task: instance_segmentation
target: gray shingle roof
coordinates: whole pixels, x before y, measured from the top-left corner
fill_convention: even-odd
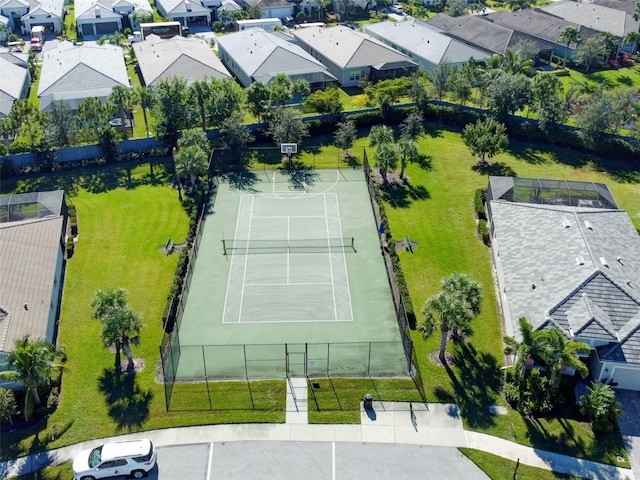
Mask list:
[[[509,49],[513,49],[520,41],[524,39],[532,41],[540,51],[551,50],[555,47],[548,42],[536,39],[507,27],[493,23],[476,16],[469,16],[453,17],[441,13],[426,21],[428,24],[441,29],[448,35],[469,44],[488,51],[502,55]]]
[[[635,12],[637,0],[596,0],[592,2],[605,7],[623,11],[631,15]]]
[[[100,97],[117,85],[130,87],[122,50],[120,47],[112,45],[90,45],[75,46],[68,42],[62,42],[57,48],[45,51],[44,55],[38,91],[38,97],[54,95],[57,99],[87,97]]]
[[[584,26],[600,32],[609,32],[616,36],[621,38],[631,31],[638,31],[639,23],[632,18],[632,16],[620,10],[617,10],[591,3],[567,2],[558,2],[539,9],[564,19]]]
[[[210,10],[202,5],[202,3],[198,0],[190,0],[187,2],[187,0],[157,0],[158,4],[162,6],[167,13],[185,13],[188,11],[191,13],[200,13],[198,14],[206,13],[210,13]],[[190,10],[187,10],[187,4],[188,2]]]
[[[573,27],[579,30],[583,38],[597,34],[598,32],[542,11],[535,9],[526,9],[524,10],[508,11],[506,10],[493,12],[481,17],[495,23],[532,36],[546,40],[552,43],[558,43],[560,35],[568,27]]]
[[[218,37],[219,44],[248,76],[254,78],[260,77],[261,81],[272,77],[279,73],[291,75],[313,72],[318,72],[325,76],[326,80],[335,80],[334,76],[330,74],[323,64],[304,51],[301,47],[263,30],[255,28],[245,30]]]
[[[109,14],[113,16],[120,17],[120,15],[113,12],[113,7],[119,3],[119,0],[75,0],[74,7],[75,18],[95,18],[95,7],[96,5],[100,7],[101,15],[105,15]],[[127,0],[134,7],[134,11],[139,11],[152,12],[152,9],[148,0]]]
[[[0,243],[2,247],[0,258],[0,307],[6,314],[0,323],[0,350],[8,351],[12,348],[16,339],[28,334],[35,338],[45,338],[48,331],[52,333],[52,325],[49,325],[51,310],[57,308],[57,299],[52,299],[54,288],[59,286],[54,284],[60,251],[60,238],[64,221],[63,216],[52,214],[50,216],[6,223],[0,223]],[[28,303],[28,310],[23,307]]]
[[[26,65],[21,65],[13,56],[1,54],[0,57],[0,98],[2,101],[0,105],[4,104],[4,101],[13,101],[20,98],[26,80],[28,76],[28,69]],[[10,108],[6,111],[0,106],[0,114],[8,115]]]
[[[145,41],[134,43],[133,46],[141,73],[146,85],[154,85],[165,78],[174,77],[184,78],[189,83],[206,78],[230,78],[231,75],[209,46],[205,40],[194,38],[175,37],[171,39],[161,39],[155,35],[149,35]]]
[[[342,68],[353,68],[365,66],[374,66],[381,69],[385,64],[416,65],[410,58],[368,35],[353,30],[347,27],[337,26],[328,28],[312,27],[299,29],[294,32],[296,39],[308,45],[313,49]]]
[[[376,36],[395,48],[406,54],[411,54],[422,58],[435,65],[439,64],[445,59],[451,63],[464,63],[472,57],[477,60],[482,60],[491,57],[488,53],[470,46],[443,34],[427,24],[419,20],[410,20],[412,21],[396,22],[387,21],[363,26],[365,32]]]
[[[524,316],[537,328],[545,328],[556,325],[568,335],[580,338],[620,343],[620,348],[599,349],[601,358],[617,355],[629,362],[640,363],[640,332],[635,328],[640,314],[640,238],[625,210],[511,202],[499,199],[490,201],[491,220],[495,235],[494,249],[501,272],[501,287],[506,295],[508,312],[516,338],[520,336],[517,323],[519,317]],[[491,177],[492,192],[506,192],[509,188],[507,179]],[[609,192],[600,193],[610,196]]]

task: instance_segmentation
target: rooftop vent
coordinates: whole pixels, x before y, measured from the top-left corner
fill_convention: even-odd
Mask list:
[[[576,255],[576,260],[578,265],[584,265],[585,261],[583,256],[582,255],[578,255],[577,257]]]
[[[634,288],[633,285],[634,284],[630,281],[627,281],[626,283],[630,288]]]
[[[101,14],[99,6],[96,6],[94,10],[95,16],[96,18],[100,18],[101,16]]]
[[[618,262],[619,263],[622,265],[624,265],[624,264],[623,260],[621,256],[617,256],[616,259]]]
[[[585,227],[590,230],[593,230],[593,228],[591,224],[588,220],[585,220],[584,223]]]
[[[565,218],[562,223],[564,228],[569,228],[571,224],[570,224],[569,220]]]
[[[192,11],[192,7],[190,2],[188,1],[190,0],[185,0],[185,7],[187,12],[191,12]]]
[[[600,263],[604,266],[608,268],[609,266],[605,257],[599,257]]]

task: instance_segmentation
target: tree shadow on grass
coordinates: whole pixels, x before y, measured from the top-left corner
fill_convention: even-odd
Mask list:
[[[478,161],[471,169],[480,175],[493,176],[504,176],[517,177],[517,173],[509,166],[504,163],[500,162],[496,162]]]
[[[625,86],[632,87],[633,85],[633,80],[627,75],[622,75],[616,79],[617,82]]]
[[[424,186],[420,185],[415,186],[408,184],[393,184],[393,185],[385,189],[383,195],[386,201],[394,208],[409,208],[414,201],[425,200],[431,198],[429,191]]]
[[[512,142],[510,146],[507,150],[507,152],[517,159],[533,165],[541,165],[547,163],[548,160],[542,152],[536,149],[529,146],[524,146],[516,142]]]
[[[446,130],[442,124],[438,123],[430,122],[426,122],[424,125],[424,129],[425,135],[434,138],[443,138],[443,131]]]
[[[462,414],[471,428],[487,428],[495,424],[494,416],[489,412],[489,407],[494,404],[500,396],[502,378],[497,359],[491,354],[477,351],[473,345],[469,344],[455,345],[455,353],[457,374],[450,367],[446,366],[447,372],[452,382],[454,394],[442,388],[436,388],[435,394],[439,401],[457,403],[460,407]]]
[[[154,394],[149,390],[144,391],[138,384],[136,380],[136,374],[119,374],[113,369],[104,369],[102,376],[98,379],[99,385],[99,390],[104,394],[106,403],[108,408],[108,414],[116,424],[116,429],[119,433],[124,430],[131,432],[141,429],[144,423],[149,417],[149,407]]]

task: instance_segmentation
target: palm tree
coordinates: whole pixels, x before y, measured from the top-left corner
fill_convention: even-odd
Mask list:
[[[566,60],[569,47],[570,43],[579,43],[582,39],[580,32],[576,27],[569,26],[565,28],[559,36],[558,41],[562,42],[566,44],[565,52],[563,60],[563,67],[566,66]]]
[[[113,87],[112,91],[108,98],[110,103],[114,104],[118,109],[119,113],[119,117],[121,120],[121,124],[122,132],[125,139],[126,135],[125,109],[129,109],[132,97],[132,91],[130,88],[118,85]]]
[[[635,6],[635,10],[632,16],[635,21],[640,21],[640,2],[636,2]],[[640,33],[640,26],[639,24],[638,30]]]
[[[333,0],[318,0],[318,20],[321,21],[326,14],[326,11],[327,7],[333,3]]]
[[[189,88],[189,93],[199,112],[201,128],[206,131],[208,125],[207,118],[207,109],[206,107],[212,96],[212,87],[210,82],[206,79],[194,81]]]
[[[514,338],[505,336],[503,339],[506,346],[503,352],[507,355],[515,355],[514,367],[519,372],[521,377],[525,377],[527,368],[533,365],[535,360],[542,361],[543,358],[547,358],[551,355],[546,339],[544,331],[535,331],[532,326],[525,317],[520,317],[519,322],[522,340],[518,341]]]
[[[400,126],[401,135],[414,141],[418,139],[424,132],[423,122],[424,122],[422,114],[417,110],[415,110],[407,116]]]
[[[50,375],[54,369],[60,367],[58,360],[64,361],[64,350],[59,350],[41,340],[33,341],[27,335],[16,340],[14,350],[10,351],[9,362],[9,370],[0,373],[1,378],[17,380],[25,387],[25,400],[23,412],[26,421],[29,417],[33,406],[41,403],[39,389],[48,384]]]
[[[124,351],[128,359],[128,370],[132,370],[134,366],[130,346],[139,344],[139,335],[142,328],[141,317],[131,311],[126,298],[127,294],[126,290],[121,288],[117,289],[106,288],[95,292],[91,305],[94,311],[92,315],[103,323],[103,330],[101,334],[102,343],[106,347],[115,347],[116,352],[115,365],[116,371],[120,373],[120,351]]]
[[[425,317],[425,321],[418,324],[417,328],[422,334],[423,338],[429,337],[438,327],[441,333],[439,359],[446,366],[446,347],[448,339],[452,334],[456,335],[467,334],[471,332],[470,323],[480,312],[482,298],[480,285],[466,274],[455,273],[450,276],[442,279],[440,292],[428,299],[422,312]]]
[[[556,388],[559,382],[562,370],[568,367],[574,368],[584,379],[588,374],[588,369],[578,356],[579,354],[588,355],[591,349],[586,343],[567,340],[564,334],[558,329],[553,328],[545,331],[549,347],[549,355],[542,359],[550,370],[550,384],[552,388]]]
[[[115,289],[111,288],[104,288],[106,289],[96,291],[90,305],[93,310],[93,317],[99,320],[101,320],[116,310],[127,306],[127,302],[126,298],[127,294],[126,290],[122,288]]]
[[[404,180],[404,175],[407,164],[417,162],[419,158],[419,151],[417,145],[414,140],[408,137],[403,135],[399,140],[398,145],[400,151],[401,159],[400,157],[401,163],[400,179]]]
[[[145,125],[145,129],[147,137],[150,137],[150,133],[148,121],[147,112],[149,110],[154,106],[156,99],[154,92],[151,88],[144,86],[138,86],[134,91],[134,93],[136,100],[142,109]]]
[[[387,175],[389,170],[394,170],[397,164],[399,153],[395,144],[391,143],[381,143],[376,146],[374,154],[376,162],[383,180],[383,185],[388,185],[388,180]]]
[[[374,147],[381,144],[386,143],[393,143],[394,140],[393,131],[391,128],[385,125],[376,125],[371,128],[369,135],[369,146]]]
[[[638,46],[640,42],[640,33],[638,32],[629,32],[624,38],[623,43],[627,44],[632,42],[634,46],[631,54],[635,54],[637,50]]]
[[[140,340],[140,333],[143,327],[140,316],[130,310],[127,304],[126,306],[116,308],[103,318],[101,319],[103,323],[103,329],[101,335],[102,342],[105,347],[115,347],[116,352],[115,363],[116,372],[120,372],[120,351],[123,350],[128,360],[127,369],[130,373],[134,368],[134,364],[131,349],[131,345],[138,345]]]

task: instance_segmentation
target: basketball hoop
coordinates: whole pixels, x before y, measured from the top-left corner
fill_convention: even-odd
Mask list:
[[[282,143],[281,146],[281,152],[282,154],[286,154],[287,158],[288,166],[290,169],[292,165],[291,161],[292,159],[292,155],[297,153],[297,143]]]

